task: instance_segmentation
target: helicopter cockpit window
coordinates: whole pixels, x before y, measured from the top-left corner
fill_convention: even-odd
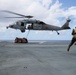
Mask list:
[[[21,26],[24,26],[24,22],[21,22]]]

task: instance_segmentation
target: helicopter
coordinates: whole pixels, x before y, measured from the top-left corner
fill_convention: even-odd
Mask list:
[[[48,24],[40,20],[32,19],[30,19],[34,17],[30,15],[27,16],[17,13],[11,11],[5,10],[1,11],[4,12],[14,14],[19,16],[21,17],[5,17],[8,18],[27,18],[23,20],[19,20],[13,24],[10,25],[5,28],[9,29],[7,28],[19,29],[22,33],[26,31],[27,30],[47,30],[56,31],[59,36],[59,32],[57,31],[61,30],[65,30],[70,29],[69,24],[69,22],[72,20],[68,18],[66,21],[61,27]],[[27,24],[28,24],[28,25],[27,26]]]

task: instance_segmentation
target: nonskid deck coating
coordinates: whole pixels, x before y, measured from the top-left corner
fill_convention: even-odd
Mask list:
[[[20,44],[16,44],[12,42],[0,42],[0,75],[76,75],[76,46],[74,45],[71,47],[70,52],[67,52],[67,48],[69,43],[45,43],[47,42],[40,43],[36,43]]]

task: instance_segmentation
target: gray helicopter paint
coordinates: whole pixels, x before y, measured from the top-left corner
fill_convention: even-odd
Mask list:
[[[47,24],[42,21],[34,19],[26,19],[24,20],[20,20],[13,24],[8,26],[8,28],[19,29],[22,31],[20,32],[25,32],[25,30],[47,30],[56,31],[63,30],[70,29],[69,24],[69,22],[71,21],[67,20],[62,27],[51,25]],[[30,26],[32,26],[32,28],[27,28]],[[23,23],[23,25],[20,24]],[[28,24],[28,25],[27,26],[27,24]]]
[[[20,29],[22,31],[20,32],[25,32],[26,28],[27,23],[28,24],[31,24],[31,26],[28,26],[27,29],[30,30],[52,30],[53,31],[54,30],[55,31],[67,29],[70,29],[69,24],[69,22],[72,20],[68,19],[67,19],[66,23],[61,27],[50,25],[45,23],[45,22],[39,20],[33,19],[29,19],[34,17],[29,15],[27,16],[26,16],[22,14],[16,13],[11,11],[5,10],[1,11],[4,12],[9,13],[20,16],[18,17],[6,17],[9,18],[28,18],[26,19],[17,21],[16,24],[14,24],[10,26],[6,27],[9,28]],[[24,23],[24,25],[23,25],[20,23]]]

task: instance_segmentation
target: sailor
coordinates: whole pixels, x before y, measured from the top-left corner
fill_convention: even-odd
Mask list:
[[[76,42],[76,27],[75,27],[72,32],[73,37],[72,38],[71,42],[68,47],[67,51],[69,51],[71,46]]]

